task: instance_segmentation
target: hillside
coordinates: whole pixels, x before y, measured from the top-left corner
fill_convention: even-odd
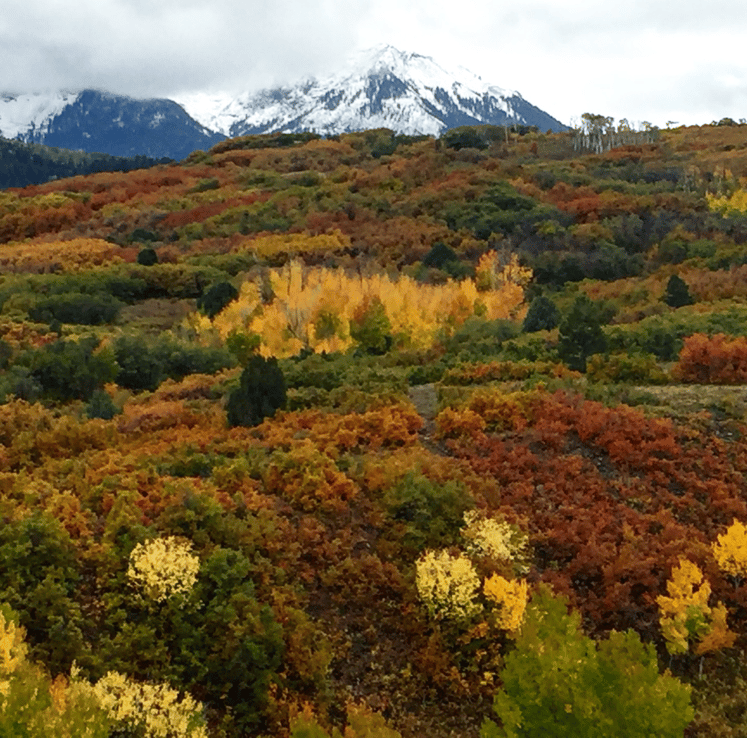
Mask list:
[[[131,157],[117,157],[106,154],[91,154],[46,146],[39,144],[27,144],[0,138],[0,189],[12,187],[21,187],[32,184],[40,184],[51,180],[104,171],[127,171],[153,166],[158,163],[167,163],[166,159],[156,160],[143,156]]]
[[[564,735],[742,736],[747,622],[745,381],[747,377],[747,127],[725,124],[640,133],[621,127],[603,140],[624,145],[592,154],[594,136],[489,126],[455,128],[436,138],[378,129],[323,138],[309,132],[229,138],[178,163],[119,173],[97,173],[0,192],[0,659],[4,682],[0,719],[22,725],[89,726],[91,735],[290,736],[500,736],[522,723],[523,735],[544,735],[549,721]]]

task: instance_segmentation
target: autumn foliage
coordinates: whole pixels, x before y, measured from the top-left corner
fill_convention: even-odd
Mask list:
[[[678,362],[673,371],[674,375],[682,381],[703,384],[744,384],[747,380],[747,337],[729,337],[723,334],[717,334],[711,337],[701,334],[694,334],[685,340]]]
[[[745,551],[747,430],[740,386],[747,378],[745,287],[742,158],[733,133],[672,129],[660,141],[597,153],[574,153],[572,135],[499,130],[490,139],[465,131],[439,141],[381,130],[321,137],[290,134],[235,138],[174,165],[82,177],[0,192],[0,714],[61,735],[125,733],[223,736],[493,736],[558,728],[570,735],[729,735],[744,708],[747,555]],[[663,300],[673,273],[687,283],[693,304]],[[523,322],[529,302],[549,320]],[[735,164],[732,174],[715,168],[720,156]]]

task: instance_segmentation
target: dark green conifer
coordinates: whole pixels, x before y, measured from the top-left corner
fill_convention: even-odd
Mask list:
[[[256,354],[250,357],[240,377],[240,386],[229,395],[227,406],[227,418],[230,426],[240,426],[252,427],[258,425],[267,417],[272,417],[276,410],[284,406],[286,399],[286,386],[283,374],[275,358],[268,359]]]
[[[532,300],[522,326],[523,332],[534,332],[542,330],[550,330],[558,326],[559,320],[559,312],[554,302],[549,298],[543,295],[540,295]]]
[[[139,251],[136,259],[138,264],[145,266],[151,266],[158,263],[158,259],[157,252],[151,247],[145,247]]]
[[[692,304],[694,302],[689,290],[688,284],[677,275],[672,275],[669,280],[666,287],[663,299],[666,304],[671,307],[676,308]]]
[[[564,317],[559,326],[559,335],[558,352],[562,360],[573,370],[586,372],[586,360],[591,355],[604,352],[607,347],[606,337],[602,328],[604,317],[602,308],[585,294],[576,298],[568,314]]]
[[[214,285],[206,291],[204,295],[197,300],[197,305],[200,310],[211,319],[219,313],[231,302],[237,299],[239,295],[238,291],[230,282],[224,281]]]

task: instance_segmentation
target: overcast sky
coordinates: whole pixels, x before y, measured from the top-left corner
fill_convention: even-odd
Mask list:
[[[430,56],[443,67],[464,66],[492,84],[519,91],[525,99],[567,124],[589,112],[664,126],[669,121],[687,124],[707,123],[724,117],[747,118],[747,0],[523,0],[164,0],[2,0],[0,18],[0,90],[15,92],[92,87],[135,96],[167,96],[194,91],[245,91],[340,69],[351,52],[383,43]]]

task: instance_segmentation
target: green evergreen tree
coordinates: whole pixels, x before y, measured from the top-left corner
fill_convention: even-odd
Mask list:
[[[559,326],[559,334],[558,353],[563,361],[573,370],[585,372],[587,357],[597,353],[602,353],[606,350],[607,342],[602,327],[606,317],[601,307],[584,294],[576,298],[568,314],[564,317]]]
[[[559,320],[559,312],[554,302],[549,298],[543,295],[534,298],[530,304],[522,326],[522,330],[527,333],[543,330],[550,330],[558,326]]]
[[[227,406],[227,418],[230,426],[245,426],[250,427],[260,424],[265,417],[272,417],[276,410],[284,406],[286,399],[286,386],[283,374],[275,358],[267,359],[259,355],[253,355],[249,359],[240,377],[240,386],[229,395]]]
[[[230,282],[224,281],[212,286],[197,301],[197,307],[208,317],[212,319],[226,307],[231,302],[237,299],[239,295],[238,291]]]
[[[503,726],[486,719],[481,732],[481,738],[614,738],[681,738],[694,713],[690,703],[690,687],[669,675],[659,673],[656,652],[652,644],[643,644],[635,632],[612,632],[607,640],[597,643],[582,633],[579,613],[568,614],[566,601],[553,595],[548,587],[542,587],[529,603],[524,623],[515,643],[515,648],[507,655],[501,676],[502,688],[495,696],[494,709]]]
[[[159,259],[156,251],[151,247],[145,247],[138,252],[137,259],[137,263],[143,266],[152,266],[158,263]]]
[[[107,420],[111,419],[116,415],[122,413],[122,409],[116,406],[108,392],[103,389],[98,389],[93,392],[85,409],[88,418],[99,418]]]
[[[688,305],[693,304],[694,300],[690,294],[688,284],[677,275],[672,275],[667,284],[663,298],[663,300],[669,307],[677,308]]]

